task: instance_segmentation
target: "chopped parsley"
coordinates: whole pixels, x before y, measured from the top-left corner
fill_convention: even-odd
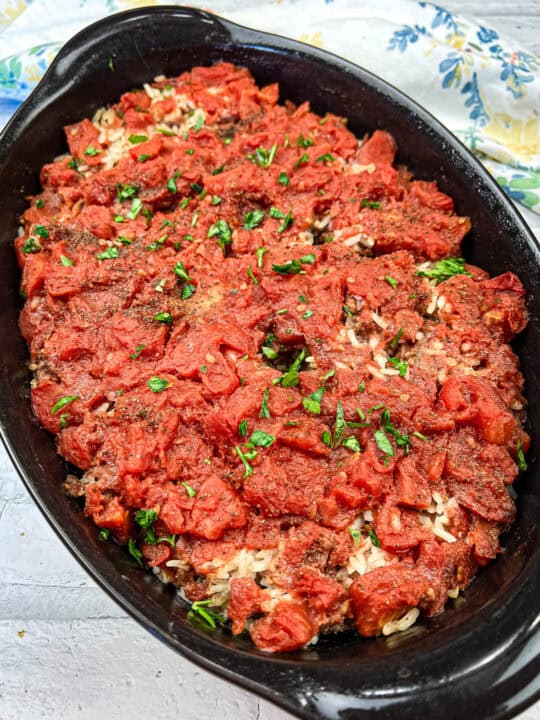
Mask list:
[[[147,136],[143,134],[139,135],[135,134],[131,134],[128,138],[128,141],[133,144],[139,144],[147,141],[148,140]]]
[[[269,397],[269,388],[265,388],[259,416],[261,418],[265,418],[269,419],[271,416],[268,405]]]
[[[77,394],[72,396],[66,396],[62,397],[55,403],[51,409],[51,414],[53,415],[57,413],[61,409],[65,407],[75,401],[81,398]]]
[[[96,149],[94,146],[90,145],[85,149],[84,154],[84,155],[93,157],[99,154],[101,154],[101,150]]]
[[[465,269],[465,260],[462,258],[446,258],[437,262],[429,269],[419,271],[417,274],[420,276],[435,280],[437,285],[442,282],[456,275],[464,275],[472,277],[472,274]]]
[[[223,198],[217,195],[213,195],[212,198],[212,206],[216,206],[223,202]]]
[[[316,158],[316,162],[322,162],[324,163],[329,162],[333,162],[335,158],[329,153],[326,153]]]
[[[138,191],[137,187],[128,184],[124,184],[118,183],[116,186],[118,199],[120,202],[134,198],[137,195]]]
[[[246,229],[251,230],[255,228],[260,225],[263,220],[265,216],[264,211],[258,210],[248,211],[244,217],[243,223],[243,227]]]
[[[305,138],[302,134],[297,138],[296,144],[298,147],[307,148],[312,146],[313,144],[313,140],[309,138]]]
[[[176,136],[176,133],[167,129],[161,128],[155,128],[155,130],[156,132],[166,136]]]
[[[140,344],[136,346],[135,351],[135,352],[129,355],[131,359],[135,359],[139,357],[142,351],[145,347],[145,345],[144,344]]]
[[[248,277],[250,278],[255,285],[260,285],[259,281],[256,277],[253,272],[252,265],[249,265],[247,272]]]
[[[196,491],[186,482],[181,482],[182,487],[183,486],[187,493],[190,498],[192,498],[196,496]]]
[[[268,252],[267,248],[261,246],[256,249],[257,265],[258,269],[263,267],[263,257],[266,252]]]
[[[293,217],[292,216],[292,210],[285,215],[285,216],[282,223],[278,228],[277,232],[280,233],[284,232],[286,230],[293,225],[294,221]]]
[[[181,175],[180,171],[175,171],[173,175],[167,182],[166,186],[169,191],[174,194],[175,194],[179,191],[178,190],[176,182],[177,178]]]
[[[143,556],[140,550],[136,546],[135,542],[133,538],[129,538],[128,544],[128,548],[129,552],[139,565],[142,566],[143,564],[142,560]]]
[[[299,159],[297,161],[294,166],[295,169],[300,169],[301,165],[305,164],[310,161],[309,160],[309,156],[307,153],[303,153]]]
[[[272,435],[262,430],[255,430],[252,434],[250,438],[250,444],[259,447],[270,447],[275,441],[275,436]]]
[[[36,225],[34,228],[33,234],[45,239],[48,239],[49,235],[48,231],[46,227],[42,225]]]
[[[399,282],[392,277],[388,275],[386,275],[384,279],[394,290],[397,287],[398,283]]]
[[[323,386],[312,393],[307,397],[302,399],[303,406],[307,411],[317,415],[321,413],[321,401],[324,393],[325,387]]]
[[[116,246],[112,246],[107,248],[102,252],[95,257],[99,260],[103,260],[114,259],[119,257],[119,250]]]
[[[224,165],[222,165],[212,170],[211,174],[214,176],[215,176],[222,173],[224,169]]]
[[[347,427],[347,423],[345,419],[342,405],[340,401],[337,401],[336,414],[334,425],[333,440],[333,447],[336,448],[339,444]]]
[[[194,293],[196,289],[195,286],[189,283],[187,283],[183,286],[181,296],[183,300],[186,300],[190,298]]]
[[[243,419],[239,424],[238,428],[238,432],[241,437],[245,437],[247,433],[247,429],[248,425],[247,420]]]
[[[189,282],[191,279],[188,274],[182,262],[180,261],[175,264],[174,269],[175,274],[182,279]]]
[[[131,208],[128,214],[128,219],[135,220],[139,214],[143,209],[143,202],[138,198],[133,199]]]
[[[303,313],[302,318],[303,319],[309,319],[312,315],[313,317],[314,312],[313,310],[307,310]]]
[[[378,209],[382,206],[380,201],[373,201],[364,198],[361,202],[361,208],[367,208]]]
[[[144,154],[139,155],[138,158],[138,162],[142,163],[151,158],[151,155],[142,153]]]
[[[157,322],[168,324],[172,324],[173,320],[172,316],[170,313],[166,312],[161,312],[157,314],[156,314],[154,318]]]
[[[209,238],[215,237],[218,244],[222,250],[224,257],[226,254],[226,246],[232,243],[232,233],[229,226],[225,220],[219,220],[209,228],[207,236]]]
[[[528,467],[522,447],[521,440],[518,440],[517,442],[516,455],[517,453],[518,466],[521,471],[527,471]]]
[[[45,202],[43,199],[39,198],[36,201],[36,208],[40,209],[44,207],[45,206]]]
[[[158,514],[155,510],[151,509],[141,509],[135,513],[134,519],[135,523],[141,527],[146,529],[150,528],[157,518]]]
[[[353,540],[355,546],[358,547],[360,542],[361,534],[359,530],[352,527],[349,527],[349,532]]]
[[[282,171],[279,176],[278,179],[278,183],[286,187],[290,186],[290,180],[286,172]]]
[[[242,451],[239,446],[234,446],[234,450],[244,466],[245,469],[244,474],[244,478],[250,477],[253,473],[253,469],[248,460],[247,454]]]
[[[390,347],[395,348],[396,348],[403,334],[403,329],[404,328],[400,327],[396,335],[391,341],[390,343]]]
[[[332,437],[330,432],[326,430],[322,433],[321,438],[322,442],[328,447],[331,448],[332,446]]]
[[[322,379],[322,384],[320,388],[302,400],[303,406],[307,411],[316,414],[321,414],[321,403],[324,392],[326,388],[326,381],[335,375],[335,370],[330,370]]]
[[[99,540],[103,542],[107,541],[110,538],[111,532],[108,528],[102,528],[99,533],[98,536]]]
[[[359,443],[356,437],[350,436],[343,439],[342,445],[353,452],[359,453],[361,450]]]
[[[60,416],[59,422],[60,426],[61,429],[65,429],[68,425],[68,420],[70,419],[71,415],[68,413],[62,413]]]
[[[165,379],[158,376],[153,376],[147,381],[147,385],[152,392],[157,393],[162,392],[170,386],[169,382]]]
[[[61,255],[60,257],[60,261],[62,265],[62,266],[67,267],[73,266],[74,262],[66,256],[65,255]]]
[[[315,255],[312,253],[304,256],[299,259],[295,259],[282,264],[272,264],[272,269],[273,271],[283,275],[290,274],[305,274],[302,268],[302,264],[313,264],[315,261]]]
[[[408,364],[405,360],[395,357],[393,357],[388,360],[389,364],[393,365],[393,367],[399,371],[399,377],[405,377],[408,369]]]
[[[23,252],[27,254],[39,252],[41,250],[41,246],[36,242],[36,237],[30,236],[24,243],[22,248]]]
[[[379,539],[375,531],[371,526],[368,531],[368,534],[372,543],[376,548],[380,548],[381,546]]]
[[[261,147],[257,148],[254,154],[248,155],[248,159],[252,160],[256,164],[261,167],[266,169],[270,167],[275,157],[278,147],[277,142],[268,150]]]
[[[203,126],[205,121],[205,119],[203,115],[199,115],[193,127],[194,132],[199,132]]]
[[[187,617],[195,615],[201,618],[212,630],[216,629],[217,624],[224,625],[226,621],[223,616],[206,608],[210,604],[210,599],[193,602]]]
[[[273,381],[274,384],[279,384],[283,387],[296,387],[299,383],[299,370],[306,356],[306,349],[303,348],[287,370],[281,377]]]

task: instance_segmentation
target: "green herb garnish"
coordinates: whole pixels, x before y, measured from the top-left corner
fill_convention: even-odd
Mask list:
[[[260,447],[268,447],[272,445],[275,441],[275,436],[272,435],[262,430],[255,430],[252,434],[250,438],[250,443],[255,446]]]
[[[232,243],[232,233],[229,226],[225,220],[219,220],[211,226],[206,237],[211,238],[215,236],[218,244],[222,250],[224,257],[226,254],[226,246]]]
[[[75,401],[81,398],[79,397],[81,396],[76,395],[72,396],[66,396],[62,397],[55,403],[51,409],[51,414],[55,414],[61,409],[65,407]]]
[[[135,542],[133,538],[129,538],[128,544],[128,548],[129,552],[139,565],[142,566],[143,564],[143,556],[140,550],[136,546]]]
[[[372,201],[364,198],[361,202],[361,208],[368,208],[379,209],[381,205],[381,202],[377,201]]]
[[[426,277],[435,280],[437,285],[455,275],[463,275],[472,277],[472,274],[465,269],[465,260],[462,258],[446,258],[437,262],[429,269],[419,271],[417,274],[422,277]]]
[[[264,212],[260,210],[254,210],[249,212],[244,216],[243,227],[246,229],[251,230],[255,228],[260,225],[263,220],[265,216]]]
[[[265,388],[259,416],[261,418],[265,418],[269,419],[271,416],[268,405],[269,397],[269,388]]]
[[[182,487],[183,486],[187,493],[190,498],[192,498],[196,496],[196,491],[186,482],[181,482]]]
[[[147,381],[147,385],[152,392],[157,393],[162,392],[170,386],[169,382],[165,379],[158,376],[153,376]]]

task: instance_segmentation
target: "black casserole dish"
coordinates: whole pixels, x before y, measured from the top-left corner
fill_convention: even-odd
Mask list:
[[[504,195],[470,154],[427,113],[376,77],[336,57],[298,43],[245,29],[194,10],[157,8],[124,13],[92,25],[67,44],[44,79],[3,132],[0,150],[1,210],[4,221],[0,237],[2,310],[0,336],[2,378],[0,420],[4,441],[21,476],[51,524],[89,572],[121,605],[162,639],[197,663],[269,698],[304,718],[458,718],[474,703],[477,718],[509,718],[540,695],[539,667],[540,543],[536,521],[540,492],[540,476],[535,462],[540,428],[536,366],[540,351],[540,252],[538,244]],[[95,531],[75,503],[60,493],[67,468],[56,453],[52,437],[38,426],[30,409],[26,348],[17,328],[19,278],[12,244],[27,195],[37,192],[39,167],[65,150],[62,128],[116,98],[119,94],[160,74],[175,75],[196,65],[207,65],[222,59],[249,68],[259,84],[279,81],[282,99],[309,100],[318,114],[328,110],[349,117],[349,128],[358,136],[380,127],[395,136],[403,161],[418,178],[436,179],[441,189],[455,199],[458,212],[471,217],[473,226],[463,249],[467,259],[496,275],[510,269],[520,277],[527,291],[530,323],[517,345],[530,403],[528,430],[533,438],[529,470],[518,482],[518,518],[506,541],[506,552],[474,581],[461,600],[441,616],[390,639],[363,640],[355,636],[328,636],[312,650],[273,658],[220,631],[209,633],[187,622],[185,609],[171,590],[138,570],[120,547],[99,544]]]

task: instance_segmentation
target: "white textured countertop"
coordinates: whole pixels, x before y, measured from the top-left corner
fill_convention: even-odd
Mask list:
[[[50,529],[17,477],[4,451],[0,447],[0,541],[2,570],[0,581],[0,720],[33,720],[38,718],[127,720],[131,718],[155,717],[161,720],[238,720],[286,720],[290,716],[272,705],[201,670],[159,642],[130,618],[87,576]],[[450,9],[481,18],[540,53],[540,0],[451,0],[444,4]],[[518,720],[540,720],[539,702],[520,716]],[[526,218],[540,237],[540,218],[529,213]]]

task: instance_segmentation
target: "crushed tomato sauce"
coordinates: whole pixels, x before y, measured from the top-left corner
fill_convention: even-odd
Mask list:
[[[259,649],[284,652],[304,646],[320,632],[337,631],[354,621],[365,637],[403,629],[421,614],[435,616],[500,549],[498,537],[513,522],[515,507],[508,491],[530,442],[522,427],[525,405],[518,362],[508,343],[526,324],[523,287],[511,272],[494,278],[459,259],[461,242],[471,223],[455,214],[452,199],[395,163],[394,138],[379,129],[359,143],[341,116],[313,114],[308,105],[278,104],[278,85],[258,88],[247,70],[220,62],[125,93],[117,104],[65,129],[70,153],[41,169],[42,188],[23,216],[23,232],[15,242],[25,300],[20,327],[31,349],[32,405],[41,425],[56,435],[59,454],[84,472],[67,480],[68,492],[84,498],[85,512],[107,537],[127,546],[136,561],[156,569],[162,579],[177,584],[205,623],[229,622],[234,633],[248,632]]]

